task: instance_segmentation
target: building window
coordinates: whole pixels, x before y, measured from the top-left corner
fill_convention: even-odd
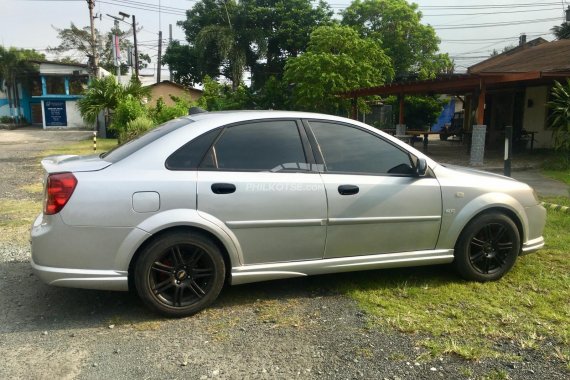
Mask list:
[[[72,95],[79,95],[83,93],[83,92],[87,87],[88,80],[87,77],[71,77],[69,81],[69,94]]]
[[[31,96],[42,96],[42,85],[40,77],[36,77],[31,79]]]
[[[46,77],[46,82],[47,94],[54,95],[64,95],[66,94],[65,87],[65,78],[63,77],[59,77],[55,76],[53,77]]]

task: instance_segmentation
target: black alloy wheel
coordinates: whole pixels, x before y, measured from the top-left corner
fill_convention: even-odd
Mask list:
[[[455,265],[459,273],[466,279],[480,281],[490,281],[499,279],[512,268],[520,252],[520,236],[517,228],[513,221],[504,214],[496,213],[479,215],[463,230],[455,250]]]
[[[225,276],[225,267],[219,248],[207,238],[201,235],[178,232],[160,237],[145,248],[135,266],[135,284],[139,295],[145,304],[162,315],[179,317],[191,315],[205,308],[216,299],[223,285]]]

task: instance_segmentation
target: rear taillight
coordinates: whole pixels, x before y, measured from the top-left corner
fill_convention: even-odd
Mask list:
[[[77,178],[71,173],[59,173],[55,174],[50,174],[47,179],[45,201],[44,213],[48,215],[56,214],[62,210],[70,198],[77,184]]]

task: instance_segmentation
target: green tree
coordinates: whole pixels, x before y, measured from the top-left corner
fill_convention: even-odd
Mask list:
[[[234,110],[249,108],[252,106],[251,99],[251,95],[248,89],[242,84],[235,90],[226,85],[223,85],[208,76],[203,79],[204,87],[202,95],[197,101],[197,105],[202,108],[209,111]]]
[[[311,36],[307,52],[297,57],[289,59],[286,64],[284,77],[287,82],[293,86],[293,106],[299,109],[332,113],[348,112],[350,108],[350,100],[339,98],[336,93],[362,87],[379,86],[394,75],[390,59],[385,53],[374,38],[361,38],[356,31],[349,27],[336,25],[320,27],[314,30]],[[365,111],[368,107],[361,97],[358,109]]]
[[[549,119],[549,123],[552,128],[554,140],[554,145],[555,149],[560,150],[564,155],[566,167],[570,166],[570,79],[567,79],[565,84],[555,81],[551,94],[551,99],[548,103],[548,105],[551,110],[551,115]]]
[[[271,77],[275,80],[281,80],[283,74],[286,61],[289,57],[295,57],[304,52],[308,45],[311,33],[316,27],[331,24],[333,12],[325,1],[320,1],[315,4],[309,0],[242,0],[240,3],[242,7],[241,11],[247,24],[255,27],[254,32],[250,32],[258,44],[258,53],[260,58],[252,65],[252,86],[254,90],[262,89]]]
[[[305,51],[311,32],[316,26],[331,23],[332,12],[327,4],[321,1],[315,7],[310,0],[246,0],[238,1],[203,0],[196,3],[192,9],[188,11],[186,20],[178,23],[184,29],[188,46],[174,41],[167,49],[163,61],[173,70],[175,82],[187,85],[193,85],[200,82],[206,75],[216,80],[222,75],[230,80],[234,90],[239,87],[245,72],[250,72],[252,87],[256,92],[264,87],[265,81],[272,76],[280,80],[283,74],[285,62],[288,57],[294,57]]]
[[[417,130],[423,130],[435,123],[447,101],[439,99],[437,96],[406,96],[404,99],[404,117],[405,123],[408,129]],[[383,103],[393,106],[395,120],[399,120],[399,99],[395,96],[389,96]]]
[[[564,39],[570,39],[570,22],[565,22],[558,26],[559,25],[555,26],[551,29],[551,31],[559,40]]]
[[[200,59],[200,52],[196,47],[188,45],[183,45],[178,41],[173,41],[168,46],[162,60],[163,64],[167,64],[172,72],[172,80],[177,83],[187,87],[191,87],[201,82],[202,78],[209,73],[216,77],[220,74],[218,67],[214,64],[207,68],[208,64]]]
[[[253,45],[249,33],[251,29],[243,20],[243,16],[239,11],[239,4],[233,0],[224,1],[208,0],[202,0],[194,5],[192,9],[187,11],[187,19],[177,23],[184,29],[188,46],[183,48],[179,43],[173,44],[167,48],[164,62],[168,64],[175,73],[175,77],[183,77],[189,79],[194,83],[199,83],[202,78],[207,75],[213,78],[218,78],[221,74],[230,80],[234,89],[241,83],[244,71],[256,58]],[[187,62],[178,62],[183,59]]]
[[[421,24],[422,14],[418,9],[418,5],[414,3],[410,4],[405,0],[355,0],[342,13],[342,24],[353,27],[361,36],[374,38],[381,42],[381,46],[392,60],[397,78],[411,74],[418,74],[421,79],[428,78],[442,72],[448,73],[453,69],[453,65],[447,54],[438,54],[440,40],[431,26]]]
[[[50,47],[49,51],[58,55],[60,60],[64,61],[79,62],[88,62],[92,63],[92,57],[93,48],[91,36],[90,27],[88,26],[81,28],[77,27],[74,23],[71,23],[69,28],[60,29],[56,28],[60,42],[58,46]],[[120,40],[120,46],[121,52],[125,55],[127,51],[133,44],[126,38],[132,35],[132,28],[124,31],[114,27],[103,36],[99,30],[95,30],[97,53],[99,60],[99,65],[106,70],[114,73],[115,71],[113,52],[113,34],[119,35]],[[144,68],[150,61],[149,54],[139,53],[139,68]],[[121,74],[127,73],[128,68],[126,64],[122,62],[121,67]]]
[[[13,47],[7,48],[0,45],[0,88],[3,88],[7,95],[9,109],[11,114],[17,123],[22,122],[22,116],[18,84],[20,83],[26,86],[30,84],[31,74],[38,72],[38,65],[33,61],[41,61],[45,60],[45,56],[33,50],[23,49],[18,49]]]

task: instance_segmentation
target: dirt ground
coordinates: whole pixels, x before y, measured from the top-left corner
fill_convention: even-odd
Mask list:
[[[338,284],[357,278],[357,273],[277,281],[226,288],[213,307],[193,317],[181,319],[163,319],[147,311],[133,294],[60,288],[43,285],[33,274],[27,259],[10,259],[0,256],[0,379],[129,379],[198,379],[221,378],[239,379],[300,378],[335,379],[369,378],[376,379],[479,379],[483,378],[510,379],[556,379],[569,378],[561,364],[550,362],[541,351],[530,350],[513,352],[524,359],[516,363],[502,358],[468,361],[454,356],[430,357],[417,342],[424,337],[370,328],[367,317],[352,300],[337,292]],[[41,195],[30,195],[21,187],[36,182],[42,177],[37,155],[50,147],[86,137],[82,132],[0,131],[0,199],[37,199]],[[506,353],[516,349],[507,344],[503,349]]]

